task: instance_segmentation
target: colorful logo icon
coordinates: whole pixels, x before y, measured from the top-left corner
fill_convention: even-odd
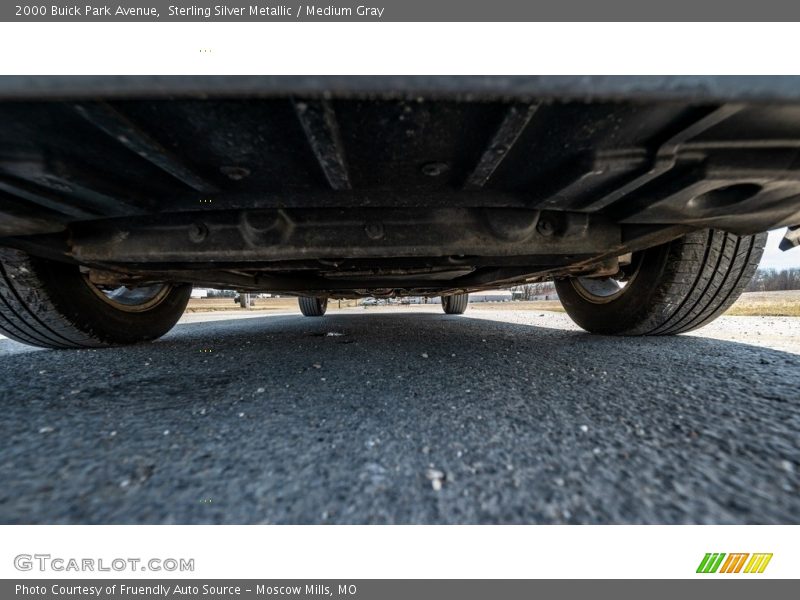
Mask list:
[[[772,558],[773,553],[732,553],[728,554],[724,553],[706,553],[696,570],[697,573],[725,573],[729,574],[734,573],[763,573]]]

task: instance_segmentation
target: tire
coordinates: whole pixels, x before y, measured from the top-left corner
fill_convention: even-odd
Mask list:
[[[300,309],[303,315],[309,317],[317,317],[322,316],[326,313],[327,305],[327,298],[312,297],[301,296],[298,299]]]
[[[192,286],[187,284],[169,284],[132,289],[120,287],[113,291],[105,292],[90,283],[77,266],[33,257],[16,249],[0,248],[0,331],[8,337],[22,343],[45,348],[97,348],[133,344],[153,340],[163,335],[171,329],[183,313],[190,297]],[[143,300],[131,300],[125,296],[144,295]],[[111,297],[116,293],[117,301]]]
[[[446,314],[463,314],[466,310],[468,306],[469,294],[455,294],[448,296],[443,296],[441,299],[443,309]]]
[[[627,285],[614,292],[609,283],[611,279],[572,278],[556,280],[555,285],[564,309],[576,324],[592,333],[611,335],[671,335],[690,331],[711,322],[731,306],[745,289],[757,269],[767,237],[767,233],[745,236],[739,236],[718,230],[706,230],[692,233],[666,244],[634,254],[629,270]]]

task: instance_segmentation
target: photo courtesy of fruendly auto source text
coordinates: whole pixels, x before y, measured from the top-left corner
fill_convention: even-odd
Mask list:
[[[0,7],[0,598],[17,600],[160,599],[420,600],[555,597],[786,599],[800,595],[800,64],[800,4],[676,0],[660,4],[613,0],[427,0],[326,1],[324,5],[246,0],[51,0]]]

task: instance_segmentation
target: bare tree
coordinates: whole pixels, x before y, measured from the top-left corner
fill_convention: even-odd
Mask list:
[[[751,292],[798,290],[800,289],[800,268],[792,268],[783,270],[771,269],[759,269],[751,281],[746,291]]]
[[[555,288],[553,282],[540,282],[536,283],[525,284],[514,288],[511,290],[515,292],[520,296],[522,300],[530,300],[537,296],[548,295],[555,295]]]

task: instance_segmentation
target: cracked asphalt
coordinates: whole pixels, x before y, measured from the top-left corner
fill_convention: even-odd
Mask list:
[[[314,320],[296,315],[189,315],[166,337],[150,345],[100,350],[37,350],[0,338],[0,482],[0,523],[799,523],[800,509],[800,318],[725,317],[697,333],[669,338],[616,338],[591,336],[578,330],[563,314],[534,311],[470,310],[462,317],[444,315],[427,306],[408,309],[352,309]]]

